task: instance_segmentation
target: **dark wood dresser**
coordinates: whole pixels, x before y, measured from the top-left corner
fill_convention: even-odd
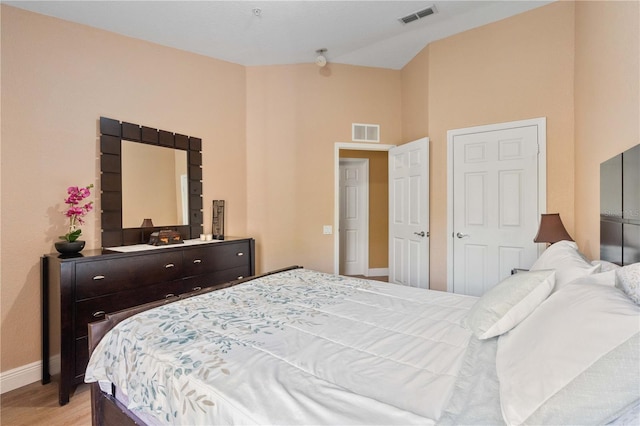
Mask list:
[[[103,319],[105,313],[113,312],[160,299],[179,298],[181,294],[201,290],[255,274],[255,241],[250,238],[228,238],[223,241],[216,241],[199,244],[182,244],[139,251],[117,252],[106,250],[87,250],[75,255],[48,254],[42,257],[42,352],[43,359],[42,384],[50,382],[49,354],[60,352],[59,404],[67,404],[72,387],[82,382],[89,357],[87,334],[87,323]]]

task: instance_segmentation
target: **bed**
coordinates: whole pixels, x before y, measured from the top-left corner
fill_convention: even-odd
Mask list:
[[[481,298],[411,288],[293,268],[146,310],[124,319],[97,344],[87,370],[86,381],[100,383],[101,391],[94,384],[94,419],[97,424],[123,424],[105,416],[104,402],[116,403],[135,415],[136,422],[147,424],[505,424],[592,424],[622,423],[636,415],[640,389],[640,308],[613,284],[616,270],[586,274],[556,289],[555,272],[545,269],[515,274]],[[509,303],[508,313],[495,316],[494,311]],[[528,316],[519,311],[523,305],[534,306]],[[510,296],[526,288],[516,299]]]
[[[104,321],[90,324],[89,338],[92,355],[84,379],[92,385],[93,424],[133,424],[385,424],[494,425],[505,424],[640,424],[640,262],[622,266],[605,259],[589,261],[572,241],[561,241],[547,248],[530,270],[511,275],[479,298],[329,274],[298,267],[293,267],[230,283],[217,291],[202,290],[172,303],[160,302],[106,316]]]

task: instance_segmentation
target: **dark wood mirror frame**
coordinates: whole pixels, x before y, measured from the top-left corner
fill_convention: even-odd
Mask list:
[[[178,231],[184,239],[196,238],[203,232],[202,169],[202,143],[201,139],[108,118],[100,117],[101,208],[102,247],[110,247],[139,244],[147,241],[151,232],[161,229],[172,229]],[[122,179],[121,144],[122,140],[130,141],[187,151],[189,199],[189,225],[166,226],[150,228],[122,228]]]

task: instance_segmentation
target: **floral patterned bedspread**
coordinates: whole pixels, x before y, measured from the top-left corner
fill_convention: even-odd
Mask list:
[[[452,391],[471,334],[459,324],[476,298],[321,273],[303,268],[260,278],[232,287],[169,304],[141,313],[122,322],[105,336],[91,356],[84,381],[107,381],[115,384],[128,399],[129,408],[162,424],[429,424],[438,419]]]

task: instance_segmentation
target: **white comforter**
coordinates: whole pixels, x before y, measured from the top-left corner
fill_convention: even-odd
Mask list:
[[[103,339],[91,357],[86,373],[85,381],[110,381],[128,397],[130,408],[154,417],[161,424],[430,424],[440,418],[453,390],[471,335],[460,323],[477,298],[330,275],[299,269],[257,279],[237,286],[159,307],[123,321]]]

